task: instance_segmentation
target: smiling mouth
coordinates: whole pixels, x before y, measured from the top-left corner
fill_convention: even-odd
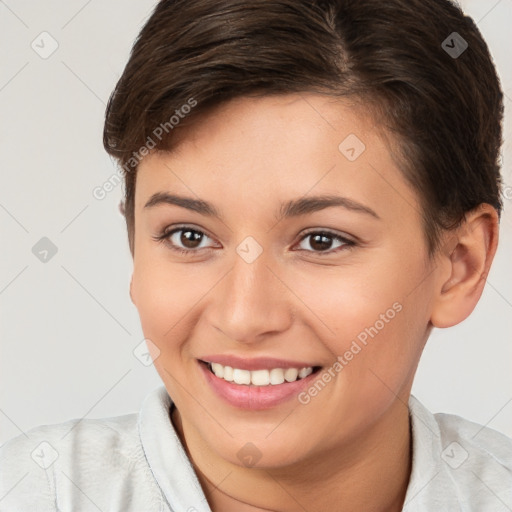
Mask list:
[[[316,373],[322,368],[319,366],[313,366],[298,368],[279,368],[252,370],[239,369],[217,363],[209,362],[200,360],[200,363],[206,366],[212,374],[224,381],[241,385],[252,386],[260,386],[260,387],[277,385],[294,382],[305,378],[314,373]]]

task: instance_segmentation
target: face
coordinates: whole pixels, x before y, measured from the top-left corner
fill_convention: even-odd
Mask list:
[[[347,447],[394,409],[399,396],[406,402],[414,374],[428,331],[434,273],[428,259],[418,199],[396,166],[389,148],[369,119],[339,100],[313,94],[234,99],[181,131],[176,148],[171,153],[151,153],[139,165],[135,199],[134,268],[130,295],[138,310],[144,334],[149,340],[156,368],[177,408],[183,425],[223,459],[240,465],[248,441],[254,445],[262,466],[277,467],[302,461],[333,448]],[[215,362],[217,373],[238,383],[214,375],[205,362]],[[294,383],[295,369],[309,368]]]

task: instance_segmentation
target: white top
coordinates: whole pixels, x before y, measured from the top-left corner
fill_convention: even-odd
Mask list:
[[[211,512],[197,477],[170,419],[171,400],[164,386],[159,386],[145,397],[140,413],[101,419],[76,419],[53,425],[37,427],[8,441],[0,447],[0,512],[136,511],[141,512]],[[512,438],[454,415],[432,414],[412,395],[408,403],[412,421],[413,447],[412,472],[403,511],[412,512],[499,512],[512,510]]]

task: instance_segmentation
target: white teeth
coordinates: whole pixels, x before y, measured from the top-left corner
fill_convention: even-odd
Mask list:
[[[251,382],[253,385],[260,386],[265,386],[269,385],[270,381],[269,374],[268,370],[257,370],[251,372]]]
[[[270,378],[270,383],[273,385],[281,384],[284,383],[284,373],[283,369],[277,368],[278,369],[274,369],[270,370],[269,374]]]
[[[232,382],[233,380],[233,368],[228,366],[225,366],[224,369],[223,379],[229,382]]]
[[[284,375],[284,379],[288,382],[292,382],[296,380],[299,372],[296,368],[289,368],[285,370]]]
[[[247,370],[237,369],[233,369],[233,379],[236,384],[245,384],[247,385],[251,383],[251,372]]]
[[[302,368],[299,372],[298,374],[299,378],[304,378],[308,376],[308,375],[312,373],[312,368],[310,367],[306,367],[308,368]]]
[[[293,382],[299,379],[305,378],[313,372],[313,367],[305,367],[300,369],[294,368],[289,368],[285,369],[277,368],[269,370],[264,369],[251,371],[233,368],[229,366],[224,366],[218,363],[210,363],[210,367],[213,373],[218,377],[230,382],[234,382],[240,385],[251,385],[258,386],[279,385],[285,382]]]
[[[222,378],[224,377],[224,367],[221,365],[217,363],[211,363],[211,366],[213,371],[217,377]]]

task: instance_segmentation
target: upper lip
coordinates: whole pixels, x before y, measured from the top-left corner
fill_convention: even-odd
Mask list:
[[[266,357],[244,358],[233,355],[208,355],[200,358],[204,362],[218,363],[224,366],[229,366],[234,368],[253,371],[265,369],[269,370],[277,368],[296,368],[298,369],[310,367],[321,366],[308,363],[290,360],[285,360],[272,357]]]

